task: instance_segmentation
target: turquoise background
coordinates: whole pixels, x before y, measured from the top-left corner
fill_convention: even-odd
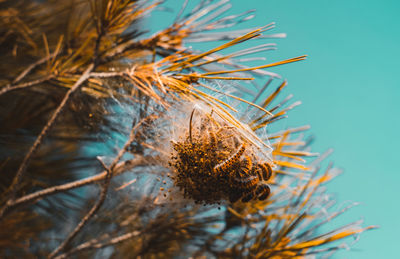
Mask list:
[[[257,16],[243,27],[260,26],[275,21],[277,27],[273,32],[284,32],[288,35],[286,39],[274,39],[261,42],[277,42],[279,50],[264,54],[271,62],[304,54],[308,54],[308,60],[271,69],[280,74],[290,82],[286,94],[293,93],[296,100],[301,100],[303,104],[288,114],[287,126],[311,125],[311,133],[317,137],[313,145],[313,151],[322,152],[329,148],[334,148],[335,152],[330,158],[339,167],[343,168],[344,172],[328,185],[328,191],[335,194],[338,204],[345,204],[348,200],[362,203],[341,216],[330,226],[338,226],[365,217],[364,225],[380,225],[379,229],[363,233],[359,241],[348,251],[343,251],[335,254],[334,258],[364,259],[373,258],[400,258],[399,250],[400,216],[400,172],[398,164],[400,157],[399,123],[400,101],[400,1],[388,0],[376,1],[366,0],[232,0],[233,7],[229,13],[239,13],[245,10],[255,8]],[[183,1],[169,0],[165,6],[173,7],[174,12],[155,12],[150,20],[150,27],[161,28],[170,23]]]

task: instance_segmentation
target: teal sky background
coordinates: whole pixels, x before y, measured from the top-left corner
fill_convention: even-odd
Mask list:
[[[276,27],[273,32],[287,32],[287,38],[266,40],[262,43],[273,42],[278,43],[278,50],[263,54],[270,61],[276,61],[301,55],[308,54],[308,60],[271,69],[286,78],[289,84],[286,94],[293,93],[296,100],[301,100],[303,104],[289,113],[288,126],[311,125],[310,133],[316,137],[313,148],[318,153],[333,147],[335,153],[329,158],[339,167],[344,169],[344,173],[332,181],[328,186],[328,191],[335,194],[339,205],[353,200],[362,203],[341,216],[339,220],[332,222],[332,226],[338,226],[361,218],[365,219],[364,225],[380,225],[379,229],[363,233],[360,239],[350,250],[337,253],[334,258],[364,259],[381,258],[400,258],[398,250],[400,229],[400,150],[400,118],[400,79],[400,1],[390,0],[247,0],[231,0],[233,7],[229,13],[238,13],[250,9],[256,9],[256,17],[245,24],[245,27],[254,27],[276,22]],[[174,18],[174,14],[156,12],[150,20],[150,27],[161,28]],[[180,8],[182,1],[170,0],[166,5],[175,9],[175,13]]]

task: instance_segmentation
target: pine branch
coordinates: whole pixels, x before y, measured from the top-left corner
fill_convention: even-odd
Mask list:
[[[28,82],[22,83],[20,84],[8,85],[4,87],[0,88],[0,96],[8,92],[12,91],[26,88],[38,85],[47,81],[55,77],[53,76],[55,75],[49,75],[42,78]]]
[[[60,252],[64,250],[67,246],[73,239],[83,228],[101,207],[105,200],[108,188],[113,174],[110,168],[108,168],[99,158],[99,161],[107,172],[104,181],[102,190],[98,199],[89,212],[84,216],[80,222],[76,227],[67,237],[48,257],[49,259],[53,258]]]
[[[13,81],[12,84],[15,84],[19,82],[20,81],[34,69],[37,67],[53,58],[55,58],[59,53],[57,52],[55,52],[42,58],[28,66],[25,70],[21,72],[21,74],[16,77]]]
[[[117,165],[120,161],[122,157],[127,151],[129,147],[135,139],[135,133],[138,127],[145,122],[156,118],[156,116],[148,116],[135,125],[132,129],[129,138],[124,145],[109,167],[105,165],[101,159],[98,159],[101,164],[106,171],[106,173],[104,181],[103,188],[99,197],[97,201],[89,212],[83,217],[81,221],[76,227],[68,236],[48,257],[49,259],[53,258],[60,252],[62,252],[73,239],[82,229],[95,214],[100,208],[104,202],[110,182],[111,178],[115,175],[115,170]]]
[[[85,186],[96,183],[105,179],[108,172],[104,171],[96,175],[64,184],[47,188],[18,198],[8,205],[7,211],[26,204],[39,202],[40,200],[49,196],[64,192]],[[152,165],[158,165],[157,158],[153,157],[143,157],[139,156],[139,157],[121,162],[116,165],[113,173],[113,177],[133,169],[137,167]]]
[[[0,14],[0,45],[6,49],[3,59],[0,97],[13,105],[1,107],[6,126],[0,137],[5,143],[0,171],[4,172],[0,228],[0,249],[5,248],[5,254],[17,257],[29,256],[59,258],[101,253],[97,250],[111,245],[112,257],[196,257],[201,256],[253,258],[264,257],[294,258],[334,251],[345,246],[330,243],[350,237],[375,227],[362,228],[361,220],[329,231],[321,231],[321,227],[348,209],[332,213],[334,200],[326,194],[324,185],[338,174],[339,170],[330,166],[322,174],[319,169],[328,152],[311,161],[317,154],[310,151],[310,139],[304,139],[302,134],[308,127],[293,128],[272,132],[299,102],[292,102],[291,95],[275,103],[287,84],[278,73],[268,71],[272,67],[304,60],[306,56],[252,65],[242,64],[249,61],[259,62],[267,59],[260,54],[275,49],[276,44],[269,42],[226,53],[220,53],[255,39],[283,38],[285,34],[268,32],[275,27],[274,22],[258,28],[225,30],[253,18],[254,10],[232,15],[225,14],[231,7],[229,0],[202,1],[191,10],[185,10],[190,1],[185,1],[174,22],[146,39],[136,22],[162,2],[158,1],[115,0],[83,1],[18,1],[6,0]],[[100,161],[103,168],[100,173],[86,178],[78,178],[81,169],[95,170],[94,159],[98,153],[112,160],[109,166]],[[59,241],[50,235],[65,227],[59,216],[75,218],[78,224]],[[220,41],[219,46],[201,52],[191,49],[188,42]],[[100,183],[100,192],[85,210],[91,199],[90,190],[83,196],[78,188]],[[135,177],[123,183],[115,177],[133,169]],[[120,138],[126,139],[116,155],[108,151]],[[268,81],[262,88],[254,81],[261,76]],[[35,137],[32,146],[22,144],[31,135]],[[122,187],[110,188],[111,180]],[[41,221],[31,216],[37,212]],[[54,195],[69,191],[69,195]],[[54,224],[50,229],[44,222]],[[113,199],[106,199],[111,192]]]
[[[99,242],[99,239],[96,238],[81,244],[67,252],[55,257],[55,259],[62,259],[67,258],[76,253],[91,249],[100,249],[109,246],[115,245],[123,242],[130,239],[138,236],[142,234],[141,232],[137,231],[134,231],[127,233],[113,238],[105,242]]]
[[[35,153],[42,143],[42,139],[46,136],[48,132],[55,122],[59,115],[63,110],[69,100],[71,96],[89,77],[90,73],[93,69],[95,65],[90,65],[84,72],[78,80],[65,95],[62,101],[53,114],[37,138],[22,162],[15,176],[9,189],[9,196],[8,200],[5,205],[1,208],[0,213],[0,219],[2,218],[5,212],[9,207],[9,205],[13,203],[19,185],[33,154]]]

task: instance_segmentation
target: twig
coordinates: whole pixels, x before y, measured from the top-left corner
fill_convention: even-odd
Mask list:
[[[33,63],[27,67],[24,71],[22,71],[20,75],[14,79],[12,83],[15,84],[21,80],[32,70],[38,66],[42,64],[52,58],[58,55],[59,52],[57,51],[39,60],[34,63]]]
[[[8,208],[13,201],[15,197],[16,191],[19,184],[33,155],[39,147],[42,142],[42,140],[46,135],[56,120],[58,116],[63,110],[67,103],[70,97],[89,77],[91,71],[93,70],[94,66],[92,63],[84,72],[74,85],[70,88],[64,97],[62,101],[49,120],[31,147],[20,166],[15,176],[11,185],[8,190],[10,193],[10,197],[5,205],[1,208],[0,213],[0,219],[3,217],[4,213]]]
[[[56,255],[61,251],[65,249],[65,248],[72,240],[83,228],[101,207],[105,200],[107,192],[112,176],[112,170],[105,165],[102,160],[99,159],[99,161],[107,172],[101,193],[99,198],[97,201],[88,213],[84,216],[80,222],[76,227],[60,245],[48,256],[48,258],[52,258]]]
[[[29,87],[34,86],[41,83],[45,82],[54,77],[54,75],[48,75],[48,76],[35,80],[29,82],[13,85],[8,85],[0,89],[0,95],[2,95],[6,93],[11,91]]]
[[[36,202],[47,196],[52,195],[85,186],[105,179],[107,173],[108,172],[104,171],[96,175],[72,182],[60,185],[47,188],[24,196],[14,200],[8,203],[7,210],[32,202]],[[150,156],[146,157],[139,156],[133,159],[117,163],[114,167],[113,172],[113,176],[116,176],[127,170],[129,170],[135,167],[147,165],[157,165],[158,161],[157,157]],[[126,145],[122,150],[126,150],[130,145]],[[139,122],[137,126],[143,122]],[[137,129],[135,127],[133,130]]]
[[[117,156],[114,160],[110,166],[110,170],[113,172],[116,166],[119,162],[122,157],[127,151],[132,142],[134,141],[135,137],[135,133],[136,129],[146,121],[149,120],[154,119],[158,116],[154,115],[150,115],[150,116],[144,118],[135,125],[132,129],[128,140],[124,145],[123,147],[119,152]]]
[[[87,242],[83,243],[70,251],[55,257],[55,259],[63,259],[68,257],[71,255],[84,250],[93,249],[100,249],[104,247],[117,244],[129,239],[140,235],[141,233],[138,231],[133,231],[126,234],[113,238],[108,241],[103,243],[99,243],[97,239],[93,239]]]
[[[105,179],[107,172],[103,171],[102,173],[96,175],[72,182],[48,188],[29,194],[17,199],[10,203],[8,209],[23,205],[32,202],[36,202],[47,196],[52,195],[81,187],[98,182]],[[118,175],[125,171],[135,167],[155,163],[155,159],[152,163],[151,159],[144,157],[137,157],[137,158],[118,163],[114,169],[113,176]]]
[[[99,159],[99,161],[102,165],[106,171],[105,182],[100,196],[96,203],[88,213],[84,217],[74,230],[70,234],[47,258],[54,258],[57,254],[65,249],[65,248],[72,240],[83,228],[87,223],[100,208],[105,201],[106,195],[110,181],[114,174],[114,171],[116,166],[123,156],[127,151],[129,147],[135,138],[135,132],[138,127],[147,120],[156,118],[156,116],[152,115],[143,119],[132,128],[129,139],[126,142],[123,147],[118,153],[118,154],[113,161],[109,167],[104,164],[102,160]]]
[[[124,74],[124,72],[94,72],[90,73],[90,76],[93,77],[105,78],[112,77],[116,77],[123,76]]]

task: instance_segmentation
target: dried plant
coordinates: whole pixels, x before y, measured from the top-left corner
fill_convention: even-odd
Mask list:
[[[200,2],[189,11],[187,0],[172,25],[149,37],[141,28],[141,20],[162,3],[157,1],[113,0],[80,0],[54,1],[2,0],[0,4],[0,135],[0,203],[0,253],[2,257],[93,258],[225,257],[230,258],[308,258],[316,255],[327,256],[346,245],[337,241],[375,227],[361,227],[360,221],[322,233],[320,229],[352,206],[339,211],[331,210],[335,202],[326,192],[323,184],[332,179],[339,171],[330,164],[322,173],[318,173],[330,151],[320,155],[310,152],[310,141],[301,135],[308,127],[281,129],[279,123],[298,102],[290,103],[291,95],[276,104],[275,100],[286,84],[279,75],[265,69],[302,60],[305,56],[254,66],[246,66],[248,60],[262,60],[262,52],[274,49],[273,42],[231,52],[231,47],[255,39],[284,37],[284,34],[266,34],[275,27],[273,23],[257,29],[214,31],[229,28],[252,18],[254,11],[224,16],[230,5],[228,0]],[[220,45],[207,51],[197,51],[189,47],[189,42],[221,41]],[[259,87],[254,78],[267,81],[263,87]],[[261,55],[256,58],[242,58],[251,54]],[[277,83],[276,90],[270,90]]]

